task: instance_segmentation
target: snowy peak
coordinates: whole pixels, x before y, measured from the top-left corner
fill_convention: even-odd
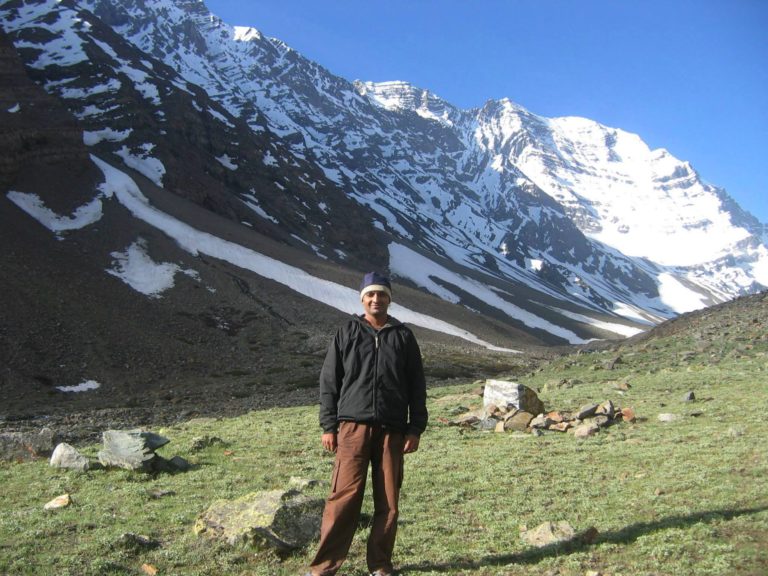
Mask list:
[[[427,90],[416,87],[406,82],[399,81],[381,82],[380,83],[355,81],[355,88],[360,95],[369,98],[371,102],[389,111],[411,111],[415,112],[424,118],[437,121],[448,126],[452,125],[458,111],[446,101]]]

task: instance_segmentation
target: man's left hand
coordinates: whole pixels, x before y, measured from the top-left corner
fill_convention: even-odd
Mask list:
[[[405,454],[414,452],[418,450],[420,440],[420,436],[412,434],[406,436],[403,453],[404,452]]]

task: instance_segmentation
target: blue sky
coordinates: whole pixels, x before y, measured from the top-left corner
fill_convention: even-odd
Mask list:
[[[744,208],[768,224],[768,0],[389,0],[382,2],[362,0],[204,0],[209,9],[230,25],[249,25],[284,42],[337,75],[347,79],[373,81],[403,80],[431,91],[462,109],[480,106],[489,99],[507,98],[544,117],[581,116],[640,135],[651,148],[666,148],[679,159],[689,161],[705,181],[723,187]]]

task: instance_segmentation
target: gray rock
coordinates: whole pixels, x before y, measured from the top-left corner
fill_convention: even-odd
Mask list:
[[[689,391],[688,394],[687,392],[683,398],[684,403],[685,402],[691,402],[695,400],[696,399],[695,395],[693,391]]]
[[[222,540],[231,545],[241,545],[254,547],[258,549],[271,548],[283,551],[288,551],[304,546],[319,535],[320,524],[324,505],[324,499],[310,497],[293,490],[273,490],[253,493],[235,500],[222,500],[214,502],[198,519],[194,529],[196,533],[214,539]]]
[[[313,488],[319,485],[319,480],[293,476],[289,480],[289,486],[292,488],[300,491],[309,488]]]
[[[598,406],[596,410],[596,414],[607,416],[609,418],[613,418],[616,410],[614,405],[611,400],[607,400]]]
[[[485,407],[492,405],[508,409],[515,408],[534,414],[538,414],[544,411],[544,407],[543,403],[538,397],[536,392],[526,386],[515,382],[499,380],[487,380],[484,390],[483,401]]]
[[[66,443],[60,443],[55,448],[49,462],[50,466],[58,468],[69,469],[83,472],[88,470],[90,467],[89,459],[81,454],[72,446]]]
[[[585,423],[573,428],[573,433],[576,438],[584,438],[588,437],[593,436],[598,433],[600,428],[597,424],[593,423]]]
[[[149,432],[137,430],[109,430],[102,433],[103,443],[103,448],[98,454],[99,461],[105,466],[112,466],[132,470],[150,471],[154,468],[156,456],[154,452],[155,449],[168,443],[168,439]]]
[[[581,420],[591,417],[596,413],[599,406],[599,404],[587,404],[589,405],[582,406],[579,410],[575,415],[575,418]]]
[[[216,436],[212,436],[204,435],[205,436],[197,437],[193,438],[191,449],[192,452],[197,452],[205,449],[212,446],[226,446],[226,442],[225,442],[220,438]]]
[[[509,417],[505,418],[504,425],[505,430],[526,431],[534,417],[533,415],[525,411],[517,411]]]
[[[43,428],[35,432],[18,432],[0,433],[0,460],[7,461],[28,461],[43,457],[47,457],[52,453],[54,446],[54,435],[52,430],[48,428]]]
[[[112,546],[114,548],[119,548],[131,552],[139,552],[147,550],[151,550],[160,547],[160,542],[159,541],[144,535],[128,532],[120,535]]]
[[[500,421],[492,417],[488,417],[481,420],[475,423],[474,426],[477,429],[481,431],[488,431],[495,430],[497,425]]]
[[[535,429],[546,429],[550,426],[556,422],[544,414],[539,414],[530,421],[529,426]]]
[[[520,537],[528,544],[537,547],[542,547],[556,543],[572,540],[576,535],[574,528],[566,521],[558,522],[545,522],[533,529],[522,532]]]
[[[679,417],[677,414],[669,413],[660,413],[658,416],[658,420],[661,422],[668,423],[673,422],[679,419]]]

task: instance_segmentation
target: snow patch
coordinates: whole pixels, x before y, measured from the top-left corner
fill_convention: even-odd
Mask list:
[[[663,273],[658,276],[660,300],[677,313],[680,314],[704,308],[706,305],[705,300],[705,296],[687,287],[674,276],[669,273]]]
[[[138,292],[154,298],[159,298],[162,292],[173,287],[175,274],[181,270],[179,266],[170,262],[157,263],[152,260],[146,252],[146,240],[140,239],[127,248],[126,252],[112,252],[111,256],[115,259],[113,263],[114,267],[106,270],[108,273],[119,278]]]
[[[94,380],[87,380],[77,385],[69,386],[57,386],[56,389],[62,392],[69,393],[76,393],[88,391],[93,390],[100,388],[101,384]]]
[[[7,193],[8,199],[47,228],[60,237],[60,233],[71,230],[81,229],[100,220],[102,212],[101,194],[89,202],[77,208],[71,216],[62,216],[47,208],[41,198],[35,194],[11,191]]]

